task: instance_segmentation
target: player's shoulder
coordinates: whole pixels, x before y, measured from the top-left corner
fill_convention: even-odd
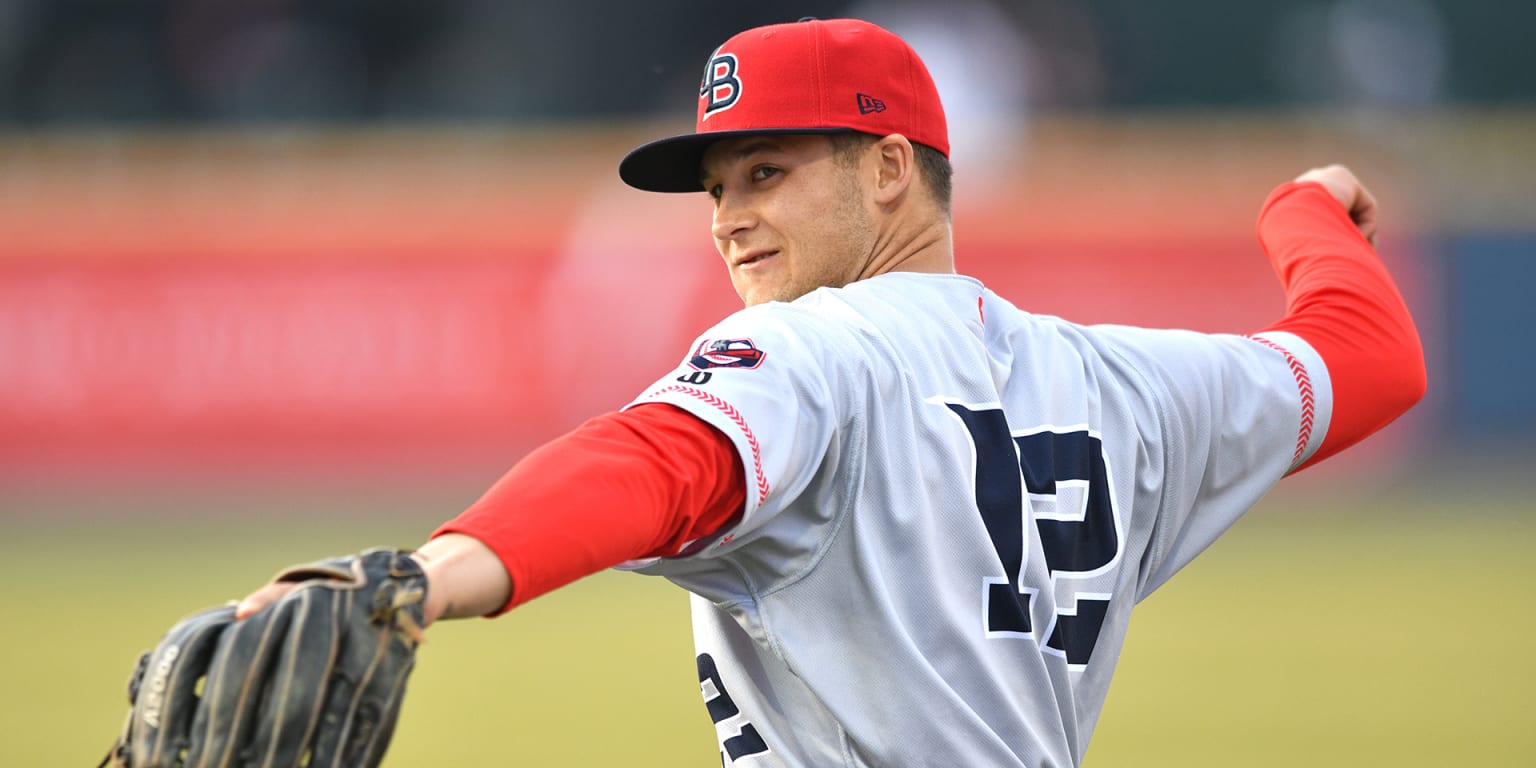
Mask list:
[[[809,374],[819,375],[846,364],[852,333],[850,321],[816,302],[807,302],[802,299],[792,302],[768,302],[738,310],[717,322],[695,339],[686,364],[697,370],[724,368],[753,370],[758,376],[776,373],[796,378]]]

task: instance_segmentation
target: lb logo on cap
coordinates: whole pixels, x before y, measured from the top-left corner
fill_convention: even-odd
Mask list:
[[[735,105],[741,94],[742,84],[737,75],[737,57],[732,53],[723,53],[718,48],[710,59],[701,82],[700,99],[705,101],[702,120],[706,120],[713,114],[728,109]]]

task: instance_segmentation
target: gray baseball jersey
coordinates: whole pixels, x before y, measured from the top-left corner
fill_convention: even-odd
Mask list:
[[[748,486],[744,515],[717,535],[672,557],[625,566],[666,577],[691,591],[700,682],[726,764],[737,766],[1077,766],[1101,711],[1133,606],[1194,557],[1322,442],[1330,414],[1330,389],[1323,363],[1305,342],[1289,334],[1246,337],[1113,326],[1084,326],[1024,312],[966,276],[894,273],[735,313],[698,338],[681,365],[635,401],[673,403],[729,434],[740,454]]]

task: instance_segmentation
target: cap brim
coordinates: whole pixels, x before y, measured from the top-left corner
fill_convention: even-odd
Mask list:
[[[704,192],[701,177],[702,160],[710,145],[720,140],[740,136],[765,135],[855,133],[851,128],[819,127],[795,129],[751,129],[685,134],[657,140],[639,146],[627,153],[619,165],[619,175],[625,183],[640,190],[670,193]]]

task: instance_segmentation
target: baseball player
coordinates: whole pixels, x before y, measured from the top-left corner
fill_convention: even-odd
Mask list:
[[[1420,342],[1407,309],[1373,249],[1377,206],[1360,181],[1340,165],[1309,171],[1273,191],[1259,213],[1258,237],[1286,293],[1285,315],[1246,336],[1080,324],[1026,312],[955,269],[949,209],[950,174],[945,113],[925,65],[899,37],[861,20],[812,20],[745,30],[710,54],[698,94],[696,131],[637,147],[619,165],[622,180],[645,191],[706,193],[713,202],[712,235],[745,308],[705,331],[653,385],[622,410],[599,416],[526,456],[478,501],[403,561],[426,576],[422,601],[420,621],[499,614],[590,573],[615,566],[666,577],[691,592],[699,681],[724,764],[736,766],[1069,766],[1081,763],[1116,666],[1132,608],[1204,549],[1280,479],[1356,443],[1414,405],[1426,386]],[[240,604],[230,627],[257,622],[307,590],[291,575],[258,590]]]

